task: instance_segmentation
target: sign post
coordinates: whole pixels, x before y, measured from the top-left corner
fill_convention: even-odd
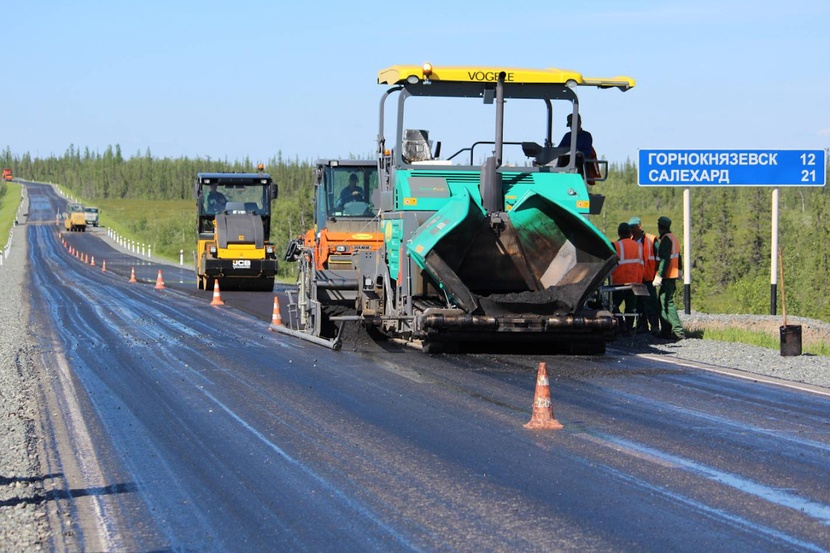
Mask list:
[[[778,205],[779,187],[814,186],[826,186],[826,154],[824,150],[706,150],[700,149],[648,150],[640,149],[639,153],[638,184],[642,187],[684,186],[684,273],[685,313],[690,314],[690,286],[691,282],[690,251],[690,214],[689,187],[756,186],[773,187],[772,214],[771,290],[771,314],[776,315],[777,293]]]

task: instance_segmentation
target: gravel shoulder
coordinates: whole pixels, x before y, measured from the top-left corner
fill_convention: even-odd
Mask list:
[[[743,371],[790,381],[830,388],[830,357],[805,354],[798,356],[781,356],[780,351],[744,344],[701,339],[687,339],[676,342],[655,339],[648,335],[638,335],[630,338],[620,337],[614,345],[641,353],[654,353],[670,356],[679,360],[684,360]],[[689,315],[679,314],[686,331],[728,328],[733,328],[765,333],[778,339],[782,318],[778,316],[722,314],[714,315],[693,312]],[[802,345],[818,342],[830,343],[830,324],[815,320],[797,317],[787,317],[787,325],[802,325]]]
[[[28,335],[28,303],[24,298],[24,281],[26,273],[27,245],[25,226],[18,226],[13,243],[0,270],[0,327],[2,331],[0,342],[0,551],[42,551],[48,538],[43,480],[37,452],[39,439],[35,430],[39,416],[38,406],[35,399],[38,395],[36,367],[34,363],[33,347]]]

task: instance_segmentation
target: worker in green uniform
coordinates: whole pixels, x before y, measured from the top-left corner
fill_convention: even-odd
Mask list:
[[[681,277],[682,263],[680,256],[678,239],[670,232],[671,219],[662,215],[658,220],[659,245],[658,250],[658,267],[653,282],[654,287],[658,290],[658,299],[660,306],[660,337],[678,340],[685,338],[685,333],[678,315],[674,300],[677,279]]]

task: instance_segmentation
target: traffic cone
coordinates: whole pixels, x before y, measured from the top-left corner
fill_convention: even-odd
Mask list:
[[[134,265],[131,269],[131,275],[129,281],[131,283],[136,283],[137,281],[135,274],[135,272]]]
[[[546,370],[546,363],[540,362],[538,367],[536,387],[531,420],[524,427],[530,429],[538,429],[551,430],[565,428],[554,417],[550,396],[549,383]]]
[[[96,266],[94,256],[94,254],[91,258],[90,265],[92,266]]]
[[[278,296],[275,296],[273,305],[272,324],[274,326],[282,326],[283,324],[281,316],[280,311]]]
[[[155,285],[155,289],[165,289],[165,287],[162,276],[162,272],[159,268],[158,273],[157,280]]]
[[[102,272],[106,272],[106,262],[104,259],[102,262]]]
[[[213,297],[212,301],[210,305],[213,306],[220,306],[225,305],[221,298],[219,285],[218,278],[214,282],[214,288]]]

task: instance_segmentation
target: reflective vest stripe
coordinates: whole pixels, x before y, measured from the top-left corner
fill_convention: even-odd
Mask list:
[[[638,242],[631,239],[622,239],[613,243],[619,259],[618,265],[611,274],[611,284],[641,283],[643,274],[642,245]]]
[[[668,267],[663,278],[679,278],[679,244],[677,238],[672,233],[668,233],[663,236],[663,238],[668,237],[671,243],[671,254],[668,263]]]
[[[655,243],[657,237],[646,232],[644,236],[643,249],[644,272],[643,279],[644,282],[650,282],[655,278],[658,263],[657,262],[657,256],[655,250]]]

